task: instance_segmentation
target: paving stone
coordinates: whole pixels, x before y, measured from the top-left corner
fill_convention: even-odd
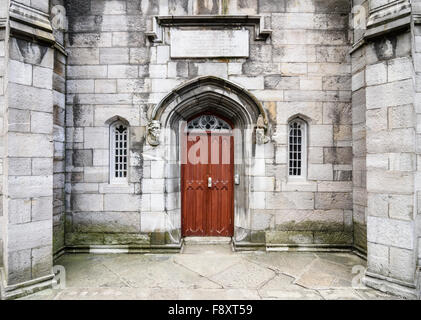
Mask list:
[[[362,300],[361,296],[356,293],[355,290],[351,289],[333,289],[331,290],[318,290],[318,291],[325,300]]]
[[[328,289],[334,287],[351,287],[351,282],[354,276],[351,272],[350,268],[343,268],[343,266],[321,260],[315,260],[307,270],[301,275],[297,278],[296,284],[303,286],[307,288],[316,289]]]
[[[278,274],[273,278],[271,279],[259,289],[262,291],[269,290],[292,289],[300,289],[300,287],[292,283],[295,281],[295,278],[284,274]]]
[[[204,256],[198,261],[196,256],[192,255],[182,255],[174,257],[174,262],[184,267],[201,275],[206,277],[210,277],[219,273],[239,262],[241,258],[233,259],[225,259],[225,256],[216,256],[212,255]]]
[[[290,276],[295,277],[299,276],[304,270],[316,257],[313,253],[301,253],[287,252],[289,253],[281,252],[272,252],[268,253],[257,253],[248,255],[247,259],[271,269],[285,274]]]
[[[264,252],[234,253],[225,245],[189,245],[192,249],[187,253],[171,255],[167,254],[70,254],[60,257],[55,264],[64,266],[66,271],[66,287],[62,289],[55,289],[38,292],[22,299],[37,300],[105,300],[114,299],[147,300],[200,299],[208,300],[219,299],[225,300],[288,299],[308,299],[312,300],[329,299],[399,299],[371,288],[353,289],[346,278],[356,276],[350,272],[353,263],[360,263],[361,259],[353,254],[347,253]],[[322,287],[320,290],[314,290],[303,287],[304,279],[306,284]],[[329,280],[332,287],[323,287]],[[214,268],[218,273],[210,278]],[[296,277],[301,279],[296,284]],[[223,282],[218,286],[217,281]]]
[[[257,288],[276,274],[272,271],[250,262],[244,261],[230,267],[224,271],[213,276],[210,279],[220,284],[225,288]]]

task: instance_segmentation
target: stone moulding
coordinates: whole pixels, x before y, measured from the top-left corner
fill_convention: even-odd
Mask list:
[[[7,18],[0,18],[0,29],[5,28],[7,23]]]
[[[266,135],[269,131],[269,124],[268,117],[263,107],[256,97],[243,88],[228,80],[212,76],[201,76],[186,82],[175,88],[169,93],[155,106],[149,112],[148,117],[150,120],[148,127],[148,143],[152,146],[157,146],[159,143],[157,139],[152,139],[151,129],[155,128],[156,133],[158,130],[158,123],[164,127],[167,126],[166,120],[161,116],[166,112],[166,108],[170,110],[184,101],[189,100],[195,101],[201,99],[205,96],[211,99],[215,99],[219,102],[224,99],[229,100],[234,96],[239,100],[247,104],[253,110],[253,114],[250,119],[251,123],[255,126],[258,144],[263,144],[268,143],[271,139]],[[237,108],[244,108],[239,106]]]
[[[11,1],[9,10],[10,22],[10,29],[12,34],[21,34],[43,41],[53,44],[55,44],[55,39],[53,35],[53,30],[48,15],[40,11],[16,2]]]
[[[250,26],[254,28],[255,40],[266,40],[271,35],[272,31],[265,28],[265,21],[263,16],[255,15],[224,15],[220,16],[216,15],[202,15],[198,16],[154,16],[152,19],[150,30],[145,33],[151,42],[160,43],[163,41],[163,27],[201,27],[205,28],[214,27],[230,27],[230,28],[246,26]]]
[[[383,276],[367,271],[366,272],[362,280],[363,284],[378,290],[396,295],[410,299],[420,299],[420,293],[418,289],[416,284],[402,281],[389,277]]]
[[[169,104],[175,100],[179,99],[185,94],[193,89],[201,87],[206,88],[209,86],[225,90],[227,92],[232,92],[240,96],[254,106],[259,113],[256,117],[256,121],[259,114],[262,115],[264,125],[268,126],[269,122],[265,111],[263,107],[256,97],[243,88],[228,80],[212,76],[201,76],[183,83],[175,88],[164,97],[152,110],[150,117],[151,120],[161,120],[161,115]]]
[[[421,14],[414,14],[413,17],[414,24],[419,25],[417,24],[421,24]]]
[[[15,299],[24,296],[46,289],[50,288],[57,282],[54,278],[54,274],[52,274],[34,279],[13,285],[6,285],[5,277],[3,268],[0,268],[0,300],[6,300]]]
[[[367,43],[372,38],[378,37],[391,32],[409,27],[411,22],[411,11],[412,13],[412,18],[415,24],[421,23],[421,13],[414,13],[414,4],[412,4],[412,10],[409,0],[398,0],[379,7],[370,11],[368,15],[365,32],[361,38],[353,44],[349,54],[351,54]]]
[[[62,253],[60,255],[64,254],[73,253],[84,253],[99,254],[122,253],[140,253],[138,254],[147,253],[177,253],[181,251],[183,244],[183,240],[179,243],[174,244],[152,245],[76,245],[66,246]],[[53,260],[58,259],[59,255],[55,255]]]
[[[408,27],[411,21],[411,5],[409,0],[398,0],[400,1],[395,1],[370,11],[369,16],[367,22],[367,29],[364,35],[365,39],[374,37],[403,28]]]

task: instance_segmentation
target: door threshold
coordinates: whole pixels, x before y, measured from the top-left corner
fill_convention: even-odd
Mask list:
[[[184,243],[188,245],[202,245],[207,244],[205,245],[214,244],[229,244],[233,241],[231,237],[184,237]]]

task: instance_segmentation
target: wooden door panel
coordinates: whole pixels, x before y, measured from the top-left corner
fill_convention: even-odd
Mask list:
[[[187,182],[187,186],[184,191],[185,199],[185,203],[187,204],[184,209],[185,211],[184,218],[185,234],[191,236],[201,236],[205,235],[206,224],[204,210],[205,209],[203,204],[206,203],[206,193],[205,186]]]
[[[208,222],[208,230],[211,236],[231,236],[232,234],[233,197],[233,153],[231,149],[233,138],[227,135],[219,135],[213,134],[211,141],[211,155],[214,161],[210,165],[209,175],[212,177],[212,187],[210,191],[210,206]]]
[[[208,231],[209,235],[214,236],[231,236],[230,225],[231,207],[228,200],[229,196],[229,192],[225,186],[220,189],[214,187],[210,192],[210,208],[208,216]]]
[[[183,231],[186,236],[204,236],[206,232],[206,215],[207,191],[206,176],[207,170],[208,144],[207,139],[204,139],[200,136],[191,136],[187,141],[187,157],[183,160],[186,161],[182,165],[182,190],[183,212]]]
[[[233,179],[233,141],[233,137],[228,134],[222,134],[208,133],[205,138],[187,138],[185,154],[188,157],[181,167],[182,191],[182,230],[183,236],[233,236],[233,212],[234,208],[233,193],[234,184]],[[212,185],[208,188],[208,178],[212,177]],[[196,157],[190,158],[193,153]],[[203,160],[207,157],[207,161]]]

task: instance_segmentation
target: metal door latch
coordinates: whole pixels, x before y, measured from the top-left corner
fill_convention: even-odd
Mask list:
[[[211,188],[212,186],[212,178],[210,177],[208,177],[208,188]]]

